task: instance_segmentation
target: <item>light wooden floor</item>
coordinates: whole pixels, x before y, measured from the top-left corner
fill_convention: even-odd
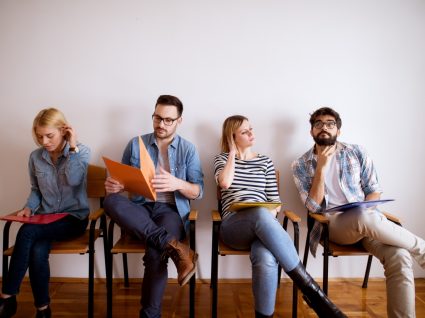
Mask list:
[[[350,317],[386,317],[386,304],[385,281],[371,279],[368,289],[361,289],[361,280],[339,280],[330,282],[330,298]],[[67,279],[65,283],[53,278],[51,285],[52,310],[54,317],[87,317],[87,283]],[[230,318],[239,317],[254,317],[252,292],[250,282],[245,281],[225,281],[220,283],[218,295],[219,299],[218,317]],[[140,294],[140,281],[133,281],[130,288],[125,288],[121,282],[114,283],[114,317],[138,317]],[[167,287],[163,303],[163,317],[188,317],[188,286],[181,288],[174,282],[170,282]],[[278,291],[275,317],[291,317],[292,286],[290,282],[283,281],[281,287]],[[210,317],[210,291],[208,283],[198,283],[196,293],[196,317]],[[21,292],[18,298],[18,312],[16,316],[24,318],[33,317],[34,313],[33,300],[28,281],[25,281],[21,288]],[[106,317],[106,288],[104,282],[97,282],[95,288],[95,317]],[[425,317],[425,279],[416,279],[416,311],[417,317]],[[316,317],[313,311],[299,298],[299,312],[298,317]]]

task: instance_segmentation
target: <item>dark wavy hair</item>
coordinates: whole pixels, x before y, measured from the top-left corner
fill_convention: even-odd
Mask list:
[[[317,117],[322,116],[328,115],[334,117],[336,122],[337,128],[340,129],[342,125],[342,121],[338,112],[329,107],[322,107],[314,111],[310,116],[310,124],[312,129],[313,127],[313,126],[317,119]]]
[[[169,105],[176,106],[177,108],[178,115],[179,117],[182,115],[183,111],[183,105],[179,98],[176,97],[171,95],[160,95],[157,100],[156,105],[155,103],[155,108],[159,105]]]

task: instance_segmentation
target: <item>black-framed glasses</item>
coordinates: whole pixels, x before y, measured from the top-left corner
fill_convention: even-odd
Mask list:
[[[156,124],[160,124],[161,122],[161,121],[167,126],[171,126],[174,122],[180,118],[180,117],[175,118],[175,119],[167,117],[168,118],[162,118],[161,116],[154,114],[152,115],[152,119]]]
[[[315,122],[314,121],[313,127],[317,129],[322,129],[324,125],[328,129],[332,129],[336,126],[336,122],[334,121],[328,121],[324,122],[319,120]]]

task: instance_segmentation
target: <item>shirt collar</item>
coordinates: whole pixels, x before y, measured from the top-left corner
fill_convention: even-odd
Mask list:
[[[157,148],[157,144],[156,139],[154,133],[151,133],[148,138],[148,144],[152,146],[155,145]],[[180,138],[180,136],[176,134],[173,139],[170,145],[172,147],[176,149],[178,145]]]

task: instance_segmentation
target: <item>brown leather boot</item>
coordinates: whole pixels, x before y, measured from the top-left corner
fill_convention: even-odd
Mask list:
[[[182,243],[177,240],[173,240],[167,243],[166,251],[167,255],[172,259],[177,269],[178,275],[178,283],[182,286],[186,284],[194,274],[196,270],[196,262],[199,255],[193,251],[186,245]]]

